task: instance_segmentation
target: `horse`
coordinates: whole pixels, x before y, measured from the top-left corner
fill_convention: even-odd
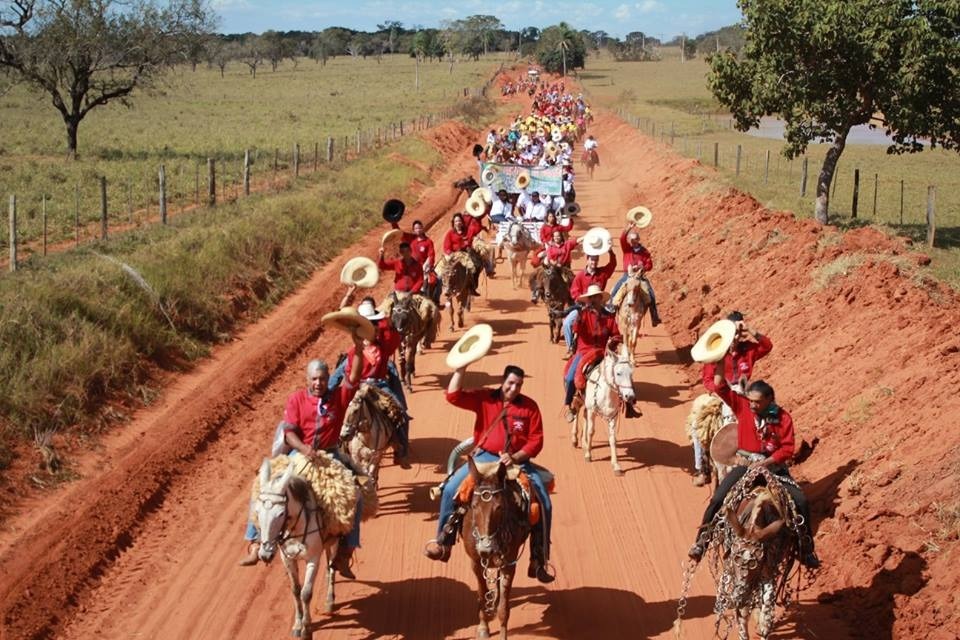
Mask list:
[[[725,425],[730,423],[724,412],[724,406],[722,400],[714,394],[707,393],[697,396],[693,401],[690,412],[686,420],[686,430],[699,456],[701,473],[708,477],[712,475],[714,479],[714,486],[718,485],[731,467],[712,458],[711,452],[712,444],[716,436]],[[731,446],[735,454],[737,443],[735,435]],[[713,473],[709,473],[712,467]]]
[[[470,309],[471,305],[472,274],[471,269],[476,268],[466,251],[458,251],[443,258],[438,266],[440,270],[443,287],[443,294],[447,299],[447,304],[450,314],[450,332],[455,331],[454,320],[455,312],[459,328],[464,327],[464,311]],[[454,309],[454,301],[457,301],[457,310]]]
[[[518,288],[524,280],[525,264],[529,251],[540,245],[533,237],[525,225],[519,222],[512,222],[503,242],[511,268],[512,283],[514,289]]]
[[[412,382],[415,374],[416,356],[424,347],[429,349],[436,337],[440,318],[439,311],[434,303],[425,297],[397,292],[390,313],[391,324],[402,337],[402,343],[399,350],[400,378],[407,390],[412,392]]]
[[[621,343],[615,351],[608,347],[600,364],[593,369],[587,376],[583,407],[577,413],[571,429],[571,440],[574,447],[580,444],[584,451],[584,458],[588,461],[592,460],[591,448],[595,418],[599,417],[607,422],[611,464],[615,476],[622,476],[623,472],[617,459],[616,434],[620,413],[626,403],[632,405],[636,398],[632,380],[633,365],[625,344]],[[584,426],[581,434],[579,427],[581,412],[584,417]]]
[[[591,149],[589,150],[585,150],[582,156],[582,161],[587,169],[589,177],[592,180],[596,166],[600,163],[596,149]]]
[[[626,282],[623,286],[622,300],[617,310],[617,321],[619,330],[624,339],[631,361],[635,364],[635,350],[646,311],[649,298],[648,293],[644,290],[642,275],[633,275],[628,277]]]
[[[469,197],[474,191],[480,187],[476,180],[471,176],[466,176],[463,178],[454,182],[453,183],[453,187],[462,191]]]
[[[346,452],[357,471],[377,482],[381,459],[387,447],[392,444],[396,448],[399,444],[396,437],[400,425],[404,419],[403,409],[393,398],[373,384],[362,382],[347,407],[340,436],[341,448]]]
[[[542,291],[547,305],[551,343],[557,343],[561,340],[564,311],[569,308],[572,303],[569,287],[569,282],[565,277],[565,272],[568,276],[570,271],[559,265],[550,265],[537,270],[530,278],[530,287],[533,292]]]
[[[475,484],[468,509],[464,516],[461,534],[466,552],[472,562],[472,567],[478,583],[478,606],[479,620],[477,639],[490,638],[489,625],[495,612],[499,623],[501,640],[506,640],[510,605],[509,600],[517,562],[524,543],[530,532],[530,525],[524,508],[519,485],[515,479],[508,479],[508,469],[500,462],[491,463],[492,471],[481,473],[472,456],[467,456],[470,476]]]
[[[328,614],[333,611],[335,572],[331,564],[339,537],[352,529],[357,500],[358,489],[350,472],[322,451],[314,461],[281,456],[263,461],[254,485],[253,511],[259,527],[260,540],[259,559],[269,564],[278,550],[290,580],[295,604],[294,624],[291,632],[294,637],[309,639],[312,635],[310,605],[322,554],[326,556],[327,589],[324,610]],[[304,580],[300,581],[298,559],[305,561]],[[312,482],[300,474],[313,475]],[[315,489],[321,485],[321,493]]]
[[[758,633],[761,640],[767,640],[774,625],[777,605],[785,606],[795,599],[788,581],[797,554],[797,546],[791,532],[795,534],[801,521],[793,502],[782,485],[783,480],[761,465],[749,470],[731,490],[715,519],[710,533],[706,534],[705,547],[711,549],[712,571],[717,583],[717,595],[714,607],[716,634],[725,638],[733,624],[728,613],[733,610],[740,640],[749,640],[749,616],[754,609],[758,612]],[[688,567],[683,583],[687,586],[694,567]],[[683,611],[684,592],[679,610]],[[721,623],[727,624],[724,632],[720,628]]]

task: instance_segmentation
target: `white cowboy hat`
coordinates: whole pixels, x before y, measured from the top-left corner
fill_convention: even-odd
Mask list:
[[[586,299],[596,295],[601,295],[604,303],[606,303],[610,298],[610,294],[596,284],[590,284],[585,292],[578,296],[577,300],[586,300]]]
[[[356,286],[360,288],[372,288],[379,282],[379,271],[375,262],[368,258],[360,256],[348,260],[341,271],[340,280],[343,284],[350,286]]]
[[[726,319],[722,319],[709,327],[700,337],[691,349],[691,356],[693,360],[703,363],[713,363],[721,361],[729,349],[737,332],[736,323]]]
[[[359,315],[371,321],[375,321],[383,319],[385,315],[382,311],[378,310],[370,301],[362,301],[357,308]]]
[[[487,324],[477,324],[468,330],[456,343],[447,355],[446,363],[449,368],[456,369],[465,366],[480,359],[487,354],[492,345],[493,333],[492,327]]]
[[[388,242],[397,238],[402,237],[403,232],[399,229],[392,229],[383,234],[380,246],[382,247],[386,246]]]
[[[483,187],[479,187],[472,192],[470,197],[479,199],[487,204],[491,204],[493,201],[493,192],[491,189]]]
[[[522,190],[527,188],[530,184],[531,178],[529,170],[524,169],[520,172],[515,179],[515,183],[518,188]]]
[[[493,184],[496,180],[498,172],[492,168],[487,168],[489,169],[484,170],[481,176],[481,180],[485,185],[489,185]]]
[[[561,141],[562,139],[562,132],[558,129],[554,129],[551,134],[551,139],[552,141],[557,143]]]
[[[465,212],[472,217],[479,217],[483,216],[486,210],[486,203],[481,199],[471,196],[467,201],[465,207]]]
[[[607,253],[611,247],[611,236],[609,231],[602,227],[593,227],[587,231],[583,238],[583,252],[589,256],[600,256]]]
[[[375,329],[371,321],[359,314],[356,309],[349,307],[344,307],[343,309],[324,315],[321,319],[321,325],[325,326],[329,325],[348,333],[355,333],[365,340],[373,340],[375,336]]]
[[[527,134],[523,134],[518,141],[518,145],[521,149],[527,147],[530,143],[530,139]]]
[[[652,221],[652,212],[647,208],[643,206],[638,206],[629,210],[626,215],[627,221],[638,228],[646,228]]]

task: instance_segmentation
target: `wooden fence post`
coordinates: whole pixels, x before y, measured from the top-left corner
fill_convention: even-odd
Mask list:
[[[128,179],[127,188],[128,217],[128,222],[132,227],[133,223],[133,206],[132,183]]]
[[[702,141],[698,141],[697,146],[697,154],[698,160],[702,160]]]
[[[876,217],[877,211],[878,186],[878,173],[875,173],[874,189],[873,200],[873,209],[872,213],[873,217]]]
[[[768,183],[770,164],[771,153],[769,149],[766,152],[765,162],[764,177],[764,184]]]
[[[926,211],[927,231],[927,245],[932,248],[934,244],[936,226],[935,223],[935,201],[936,189],[934,185],[929,185],[927,192],[927,207]]]
[[[299,143],[295,143],[293,150],[293,173],[295,178],[299,177],[300,151],[300,147]]]
[[[42,255],[47,257],[48,233],[48,224],[45,192],[42,196],[42,205],[41,209],[42,217],[43,236],[42,245]]]
[[[858,214],[859,187],[860,179],[860,172],[859,168],[855,168],[854,179],[853,195],[852,206],[852,218],[857,218]]]
[[[362,144],[361,137],[361,130],[357,128],[356,135],[356,153],[358,157],[361,153]]]
[[[327,140],[326,153],[326,160],[327,164],[333,163],[334,153],[334,141],[333,137],[328,136]]]
[[[671,146],[674,146],[675,136],[675,126],[673,122],[671,122],[670,135],[670,142]]]
[[[741,170],[741,162],[742,146],[738,143],[736,153],[736,164],[735,175],[739,177]]]
[[[714,146],[714,167],[717,168],[719,167],[719,143],[715,141]]]
[[[403,122],[402,118],[399,123],[399,133],[401,137],[404,135]]]
[[[216,193],[216,166],[214,158],[207,158],[208,172],[208,206],[212,207],[216,205],[217,198]]]
[[[249,149],[246,149],[244,153],[243,168],[243,190],[244,196],[250,196],[250,154]]]
[[[74,211],[75,233],[75,243],[78,247],[80,243],[80,212],[79,214],[80,207],[80,184],[78,180],[75,190],[75,207]]]
[[[195,199],[194,204],[198,207],[200,203],[199,196],[200,172],[200,163],[198,159],[195,166]]]
[[[105,176],[100,176],[99,180],[101,208],[101,221],[102,239],[108,239],[108,223],[107,188],[107,180]]]
[[[808,173],[808,157],[803,157],[802,172],[801,183],[800,196],[801,198],[806,196],[807,189]]]
[[[318,171],[319,161],[319,143],[315,142],[313,162],[313,171],[316,172]]]
[[[165,167],[162,163],[159,169],[159,201],[160,219],[162,224],[167,224],[167,211]]]
[[[903,224],[904,206],[904,180],[900,179],[900,210],[899,223],[902,227]]]
[[[14,273],[17,269],[17,232],[16,199],[16,195],[10,195],[9,200],[9,271]]]

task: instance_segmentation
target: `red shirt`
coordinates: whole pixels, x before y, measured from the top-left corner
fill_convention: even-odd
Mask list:
[[[645,272],[652,270],[653,264],[650,252],[641,243],[634,247],[627,240],[628,230],[624,230],[620,238],[620,243],[624,256],[624,269],[625,273],[631,266],[641,266]]]
[[[553,264],[558,264],[569,267],[572,261],[572,251],[577,245],[577,240],[571,239],[558,246],[553,244],[548,245],[546,249],[546,258]]]
[[[403,338],[391,325],[388,317],[374,322],[377,333],[375,342],[364,347],[362,362],[361,380],[369,378],[380,379],[386,379],[388,374],[387,365],[393,355],[402,343]],[[352,367],[352,363],[355,352],[355,346],[348,348],[345,372],[345,377],[349,377]]]
[[[475,233],[471,235],[468,227],[462,235],[455,230],[451,228],[444,237],[443,247],[444,253],[448,255],[457,251],[469,249],[472,245],[472,241]]]
[[[301,389],[289,396],[285,407],[283,420],[286,424],[284,432],[295,432],[304,444],[320,449],[327,449],[337,446],[347,407],[355,392],[345,381],[321,397],[312,396],[307,389]],[[313,442],[316,435],[317,443]]]
[[[540,230],[540,237],[541,243],[546,244],[552,240],[554,231],[560,231],[564,233],[570,232],[573,228],[573,220],[571,219],[564,225],[558,224],[552,225],[544,224]]]
[[[617,262],[616,255],[611,250],[610,257],[610,261],[603,267],[599,268],[592,274],[588,274],[585,270],[576,275],[571,285],[570,290],[571,297],[575,300],[587,290],[590,284],[595,284],[604,289],[610,278],[616,270]]]
[[[725,383],[715,391],[732,409],[738,420],[738,448],[748,452],[764,454],[779,463],[784,463],[794,455],[795,439],[792,418],[786,410],[778,407],[774,416],[768,416],[762,419],[751,411],[748,399],[732,391]]]
[[[415,236],[409,242],[413,256],[421,266],[425,265],[428,259],[431,265],[436,265],[435,249],[433,241],[429,237],[425,236],[422,238]]]
[[[389,271],[391,270],[395,272],[394,283],[394,289],[397,290],[416,292],[420,291],[423,285],[423,265],[412,257],[408,262],[400,258],[392,260],[386,260],[381,256],[378,261],[378,268],[382,271]]]
[[[750,380],[755,362],[769,353],[773,349],[772,341],[762,334],[755,343],[747,341],[738,343],[733,354],[728,352],[724,357],[724,377],[728,384],[736,383],[743,376]],[[713,380],[717,365],[716,363],[709,363],[704,365],[702,373],[703,386],[710,392],[716,392],[717,390]]]
[[[476,416],[473,436],[475,445],[489,452],[497,454],[505,450],[506,441],[503,421],[489,429],[485,439],[480,441],[484,434],[500,413],[504,406],[501,389],[478,389],[466,391],[462,390],[452,393],[446,393],[446,398],[449,403],[460,408],[475,412]],[[542,417],[538,406],[535,401],[520,393],[509,405],[506,412],[506,424],[510,430],[509,453],[524,452],[532,459],[541,451],[543,444],[543,430]]]
[[[471,239],[482,232],[484,228],[482,221],[487,216],[485,212],[481,217],[466,216],[466,224],[467,234]]]
[[[596,349],[605,349],[608,341],[612,337],[617,337],[621,336],[614,314],[604,310],[599,312],[591,307],[582,309],[574,326],[574,330],[577,335],[577,352],[581,353]]]

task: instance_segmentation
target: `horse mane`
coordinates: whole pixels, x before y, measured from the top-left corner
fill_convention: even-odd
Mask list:
[[[293,475],[288,482],[287,487],[294,499],[302,504],[307,504],[313,499],[315,499],[314,493],[309,483],[304,479],[297,475]]]

